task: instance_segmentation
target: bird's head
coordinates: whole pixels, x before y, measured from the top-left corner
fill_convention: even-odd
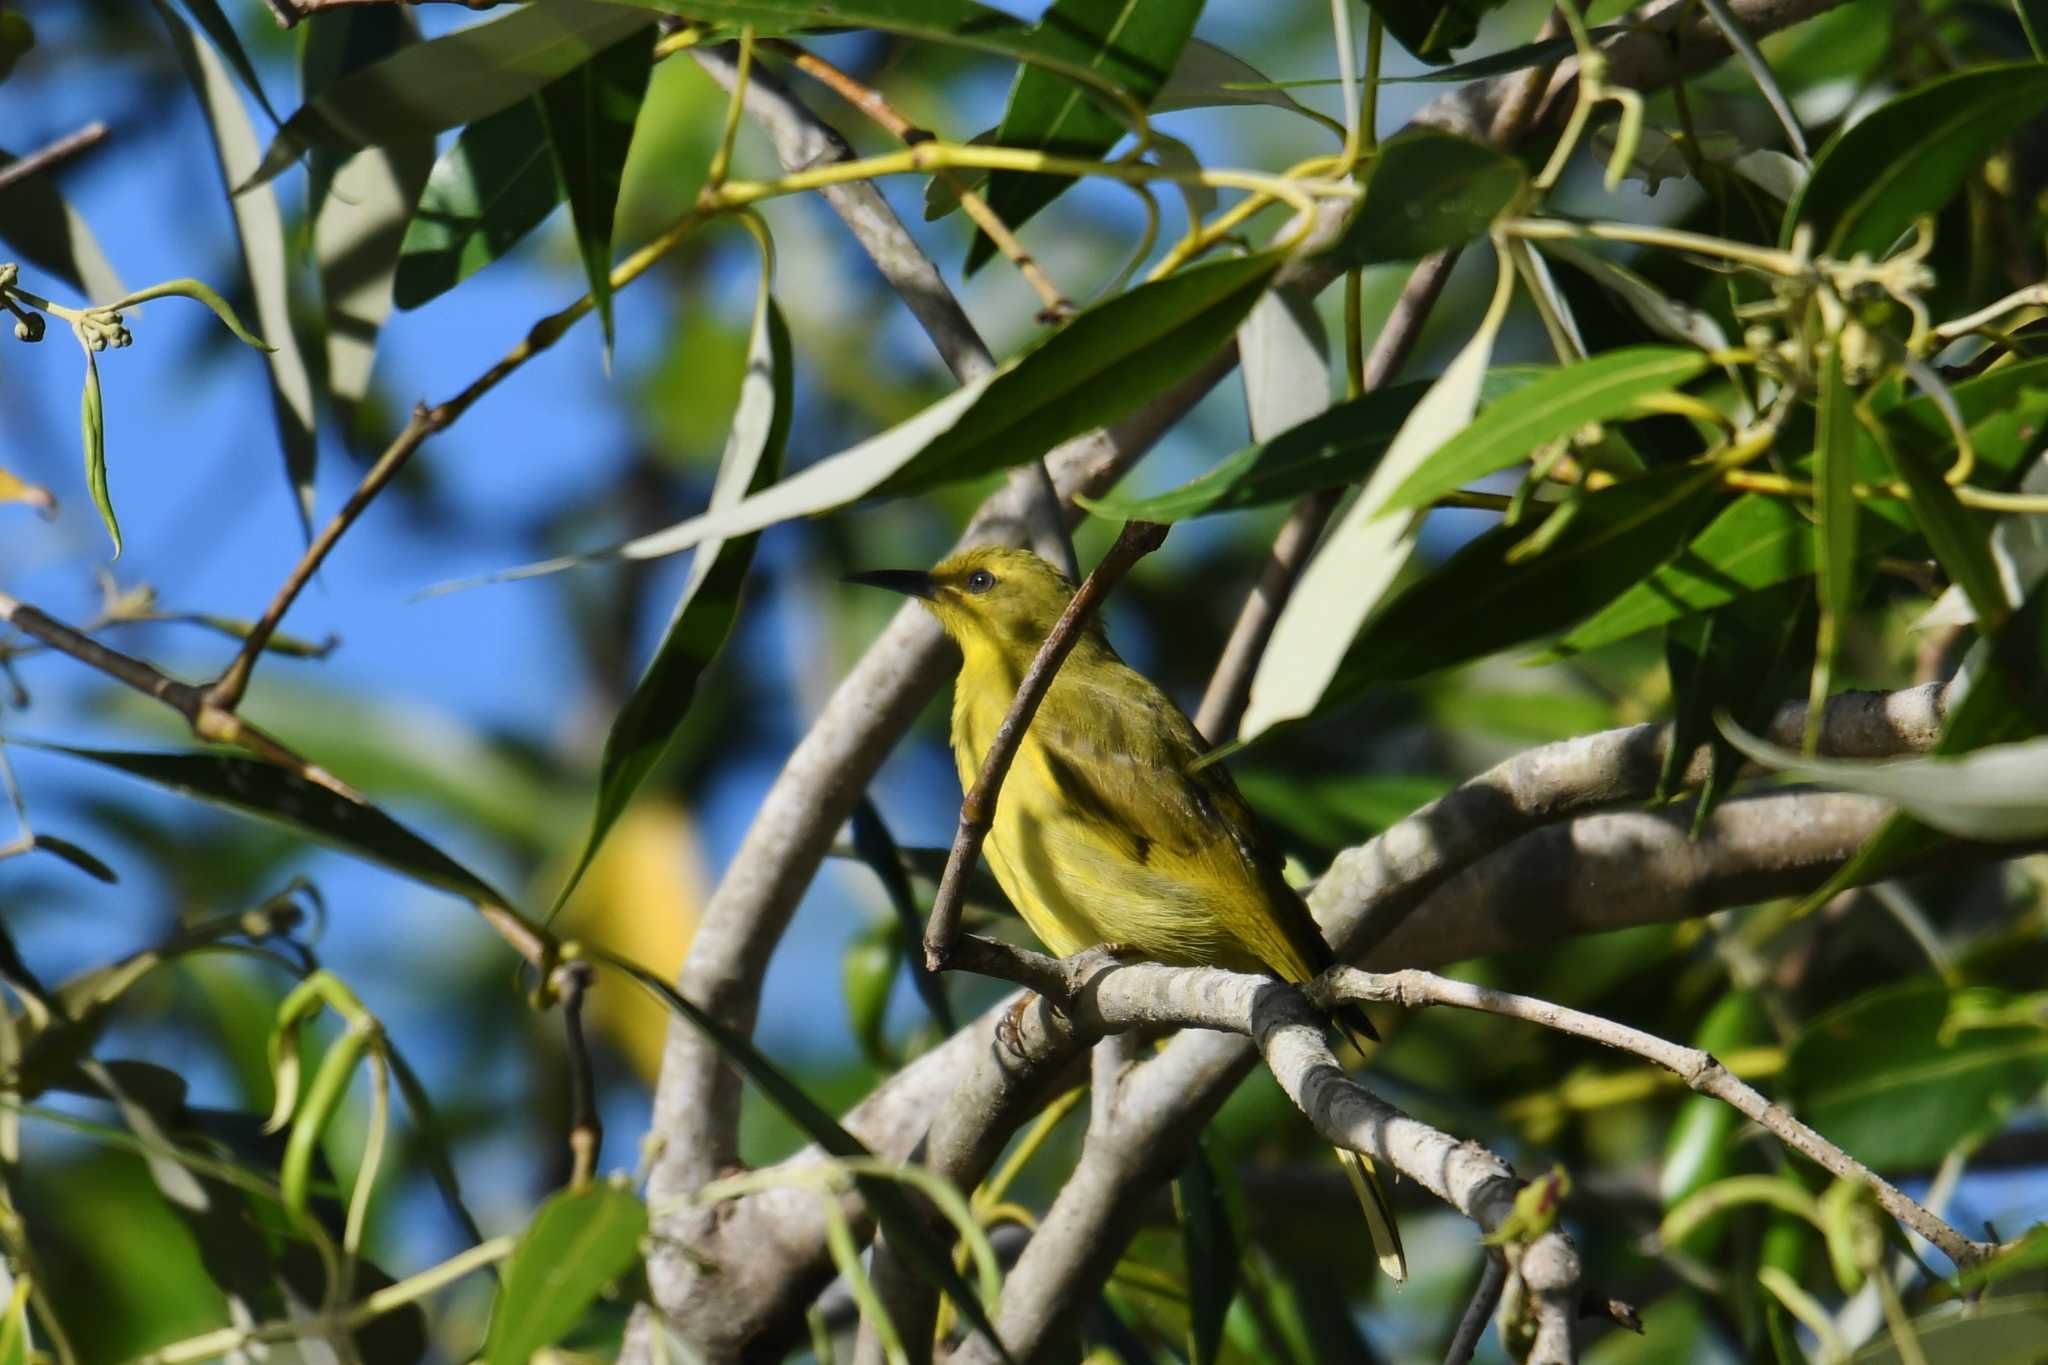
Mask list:
[[[963,650],[987,648],[1028,662],[1050,632],[1073,595],[1074,586],[1058,569],[1028,550],[983,545],[958,552],[928,571],[886,570],[850,575],[846,581],[888,589],[920,598]],[[1089,635],[1098,635],[1099,625],[1091,621]]]

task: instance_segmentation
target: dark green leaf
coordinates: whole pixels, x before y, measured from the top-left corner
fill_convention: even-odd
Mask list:
[[[1037,30],[1084,53],[1086,64],[1142,106],[1150,103],[1175,66],[1202,7],[1201,0],[1054,0]],[[994,140],[999,145],[1082,159],[1100,158],[1124,133],[1124,123],[1071,80],[1027,64],[1020,67]],[[989,178],[984,196],[997,217],[1014,230],[1071,185],[1072,178],[996,170]],[[995,253],[994,243],[978,233],[969,250],[964,271],[971,275]]]
[[[1406,76],[1383,77],[1383,84],[1421,82],[1461,84],[1543,65],[1554,64],[1576,54],[1575,40],[1568,35],[1523,44],[1483,57]],[[1595,25],[1588,29],[1588,35],[1596,45],[1623,31],[1620,25]],[[1473,8],[1492,8],[1490,4]]]
[[[2048,106],[2048,65],[2033,62],[1978,66],[1924,83],[1884,104],[1829,143],[1819,154],[1810,181],[1787,210],[1780,245],[1789,245],[1797,224],[1811,224],[1819,250],[1840,259],[1862,252],[1882,256],[1919,216],[1937,212],[2014,132]]]
[[[274,124],[280,123],[279,116],[268,100],[258,75],[232,24],[215,0],[177,0],[226,60],[244,87]],[[341,18],[343,13],[317,16],[309,26],[309,40],[323,28]]]
[[[645,10],[587,0],[548,0],[403,50],[340,81],[293,113],[237,193],[270,180],[314,146],[344,152],[382,145],[470,123],[519,102],[652,20]]]
[[[398,307],[408,310],[424,304],[503,255],[548,217],[563,195],[537,99],[525,99],[470,125],[433,167],[401,246],[394,291]]]
[[[568,898],[608,833],[686,719],[703,673],[720,651],[737,617],[741,593],[754,554],[756,534],[699,544],[689,574],[661,642],[609,731],[600,767],[597,803],[591,833],[573,871],[555,902],[558,909]],[[767,289],[765,271],[750,337],[747,362],[730,434],[710,500],[713,510],[734,505],[780,478],[793,401],[792,370],[788,332]]]
[[[1371,472],[1408,415],[1430,385],[1425,380],[1371,392],[1337,406],[1261,444],[1250,446],[1225,458],[1210,471],[1175,489],[1145,498],[1077,498],[1090,512],[1114,520],[1136,519],[1169,523],[1211,512],[1228,511],[1292,499],[1308,492],[1355,483]]]
[[[1214,1365],[1220,1356],[1225,1318],[1237,1290],[1240,1243],[1231,1222],[1221,1174],[1208,1143],[1199,1139],[1174,1183],[1175,1206],[1180,1221],[1189,1296],[1189,1360],[1192,1365]]]
[[[1700,1189],[1734,1172],[1734,1137],[1743,1120],[1740,1112],[1716,1097],[1698,1093],[1681,1101],[1667,1138],[1659,1179],[1659,1198],[1667,1212]],[[1710,1011],[1692,1040],[1694,1046],[1716,1057],[1770,1039],[1769,1022],[1754,992],[1740,991],[1723,996]],[[1692,1255],[1710,1256],[1724,1220],[1715,1218],[1697,1228],[1680,1243]]]
[[[1529,179],[1520,162],[1487,145],[1440,130],[1424,128],[1408,131],[1386,141],[1375,158],[1360,206],[1330,254],[1337,265],[1351,267],[1417,259],[1446,248],[1457,247],[1484,234],[1497,217],[1517,203]]]
[[[1934,981],[1882,987],[1812,1020],[1788,1048],[1784,1081],[1801,1117],[1830,1140],[1880,1171],[1937,1166],[1954,1147],[1997,1130],[2010,1112],[2048,1083],[2048,1031],[2032,1023],[1971,1023],[1970,1015],[1991,1016],[2014,998],[1989,988],[1950,989]]]
[[[1155,114],[1198,108],[1240,106],[1265,106],[1279,108],[1314,118],[1323,117],[1309,111],[1252,65],[1224,49],[1195,36],[1187,41],[1166,82],[1154,96],[1151,108]]]
[[[680,994],[659,975],[597,947],[586,944],[586,951],[594,958],[626,973],[699,1032],[793,1123],[830,1156],[857,1157],[873,1155],[744,1037]],[[961,1313],[995,1348],[1000,1359],[1009,1361],[978,1297],[953,1264],[950,1253],[938,1244],[897,1182],[871,1176],[855,1176],[856,1185],[893,1246],[915,1271],[951,1298]]]
[[[2029,47],[2036,61],[2048,63],[2048,0],[2013,0],[2014,9]]]
[[[1669,557],[1712,506],[1718,487],[1718,473],[1701,465],[1664,469],[1584,496],[1574,510],[1552,512],[1572,519],[1540,553],[1516,560],[1517,550],[1547,530],[1544,525],[1499,526],[1475,539],[1444,564],[1397,595],[1355,637],[1319,708],[1324,709],[1375,684],[1406,680],[1503,650],[1558,630],[1620,593]]]
[[[44,833],[37,833],[34,837],[33,847],[51,854],[101,882],[109,884],[118,883],[119,877],[103,860],[71,841]]]
[[[2022,1236],[1996,1255],[1960,1273],[1956,1278],[1956,1284],[1965,1291],[1980,1289],[1999,1282],[2016,1273],[2048,1266],[2048,1223],[2036,1223]]]
[[[1940,452],[1927,446],[1918,430],[1905,429],[1894,439],[1880,419],[1873,419],[1870,432],[1905,485],[1910,506],[1921,532],[1951,580],[1963,590],[1981,627],[1989,634],[2002,625],[2011,608],[1990,547],[1989,528],[1963,506],[1945,476],[1947,467]]]
[[[881,881],[896,917],[896,942],[899,952],[922,941],[924,917],[899,848],[871,798],[863,796],[850,821],[854,850]],[[925,964],[922,952],[905,952],[914,986],[944,1035],[951,1035],[957,1027],[941,981]]]
[[[96,303],[119,297],[126,290],[105,257],[89,227],[58,193],[53,176],[47,170],[10,185],[0,197],[0,236],[25,262],[65,282],[87,301]],[[0,149],[0,169],[18,160],[14,154]]]
[[[639,1242],[648,1229],[648,1212],[639,1198],[625,1186],[606,1183],[558,1192],[539,1208],[508,1264],[494,1304],[482,1355],[488,1365],[523,1365],[574,1328],[607,1285],[627,1273],[640,1258]]]
[[[1570,435],[1586,425],[1626,415],[1643,399],[1675,389],[1706,370],[1708,358],[1698,350],[1651,346],[1616,349],[1550,372],[1483,409],[1474,421],[1445,442],[1389,497],[1388,509],[1421,508],[1467,483],[1531,457],[1544,444]]]
[[[171,753],[100,750],[50,744],[33,746],[94,762],[196,799],[275,823],[466,899],[503,907],[513,904],[472,873],[374,807],[354,801],[272,765],[252,759],[217,753]],[[17,739],[10,742],[29,746],[33,742]]]
[[[1843,374],[1840,343],[1836,343],[1822,359],[1816,421],[1814,468],[1816,534],[1820,543],[1817,574],[1820,615],[1810,701],[1814,719],[1829,690],[1834,657],[1842,627],[1855,603],[1858,581],[1856,534],[1860,511],[1854,493],[1859,429],[1853,399]]]
[[[308,196],[312,214],[312,243],[322,286],[328,391],[345,404],[360,403],[367,394],[378,334],[391,309],[394,274],[401,243],[434,160],[434,135],[423,133],[349,155],[317,148],[309,159]],[[301,52],[301,88],[307,98],[315,97],[340,80],[418,42],[417,24],[405,7],[348,8],[315,18]]]
[[[635,125],[652,66],[654,32],[647,27],[624,38],[542,89],[538,101],[558,175],[569,201],[583,265],[609,358],[613,338],[611,298],[612,236],[620,184]]]
[[[1364,0],[1384,20],[1387,30],[1414,56],[1432,64],[1444,63],[1455,49],[1470,43],[1476,36],[1480,18],[1505,0]]]

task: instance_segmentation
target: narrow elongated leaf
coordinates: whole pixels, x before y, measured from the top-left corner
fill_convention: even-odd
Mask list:
[[[1799,781],[1821,783],[1888,800],[1929,826],[1960,837],[1992,842],[2021,840],[2048,833],[2048,738],[1988,746],[1957,757],[1920,757],[1877,762],[1809,758],[1759,739],[1731,722],[1723,722],[1724,733],[1752,761]]]
[[[1816,531],[1820,544],[1817,575],[1820,612],[1811,690],[1809,728],[1817,722],[1820,706],[1830,689],[1833,661],[1841,627],[1853,606],[1857,587],[1856,536],[1858,508],[1854,492],[1858,430],[1853,397],[1843,375],[1840,343],[1830,346],[1822,360],[1816,420],[1814,471]]]
[[[1450,437],[1390,495],[1389,508],[1418,508],[1471,481],[1527,459],[1544,444],[1570,435],[1587,424],[1627,415],[1642,399],[1680,387],[1707,369],[1708,359],[1697,350],[1644,346],[1606,352],[1549,373],[1485,408],[1472,423]]]
[[[503,907],[513,904],[474,874],[373,806],[356,802],[267,763],[228,754],[118,751],[39,743],[16,738],[9,742],[86,760],[201,801],[277,824],[465,899]]]
[[[1558,630],[1615,596],[1670,556],[1705,515],[1717,496],[1719,473],[1699,465],[1665,469],[1583,496],[1569,520],[1540,553],[1516,560],[1516,550],[1547,527],[1501,526],[1476,538],[1443,565],[1393,598],[1353,641],[1323,700],[1328,707],[1375,684],[1411,679],[1518,645]]]
[[[699,545],[670,622],[647,667],[612,724],[601,761],[596,813],[584,849],[555,903],[565,903],[612,827],[687,717],[699,678],[721,649],[737,616],[740,596],[758,538],[749,533],[729,540],[710,540]],[[768,290],[765,270],[747,351],[747,364],[728,441],[711,496],[711,512],[730,507],[780,478],[793,402],[792,370],[788,332]]]
[[[112,542],[113,557],[118,559],[123,549],[122,536],[110,494],[106,464],[103,402],[95,354],[88,346],[85,350],[85,374],[81,394],[81,438],[89,492]]]
[[[237,194],[232,191],[257,165],[256,135],[226,68],[210,47],[199,42],[162,0],[154,0],[209,124],[224,185],[231,189],[231,206],[250,289],[256,303],[257,323],[272,349],[266,357],[274,417],[302,530],[310,535],[317,453],[311,378],[291,324],[287,249],[283,216],[274,192],[266,188]]]
[[[1522,44],[1482,57],[1409,75],[1383,77],[1383,84],[1418,83],[1444,83],[1459,84],[1506,74],[1540,65],[1550,65],[1576,55],[1576,43],[1569,35]],[[1589,27],[1587,36],[1597,44],[1622,31],[1621,26],[1609,24]]]
[[[233,182],[238,194],[272,179],[314,146],[346,153],[430,134],[473,122],[532,95],[653,19],[647,10],[586,0],[548,0],[410,47],[357,72],[306,103],[286,121],[267,151]]]
[[[1794,228],[1803,221],[1814,228],[1818,249],[1842,259],[1860,252],[1881,255],[1921,216],[1940,209],[1998,146],[2048,105],[2048,65],[2031,62],[1975,67],[1933,80],[1889,101],[1830,142],[1819,155],[1809,182],[1787,211],[1780,243],[1789,246]]]
[[[1207,264],[1143,286],[1084,312],[1017,362],[960,389],[906,422],[735,503],[593,555],[562,558],[497,575],[506,578],[558,571],[598,557],[656,558],[711,540],[742,535],[782,521],[824,512],[872,494],[904,495],[983,476],[1036,457],[1066,438],[1116,419],[1192,372],[1228,340],[1278,268],[1278,256],[1260,255]]]
[[[747,1039],[680,994],[662,977],[598,947],[586,947],[591,956],[627,974],[698,1031],[792,1123],[829,1155],[841,1157],[871,1157],[869,1149],[840,1125]],[[861,1174],[854,1181],[897,1253],[918,1273],[950,1297],[963,1316],[994,1347],[1000,1360],[1009,1360],[978,1296],[954,1265],[950,1253],[940,1247],[897,1182]]]
[[[103,883],[116,884],[119,880],[118,875],[102,860],[84,848],[66,839],[39,832],[34,837],[33,847],[51,854]]]
[[[941,980],[926,966],[922,952],[905,951],[908,947],[921,944],[925,915],[915,895],[902,852],[871,799],[864,796],[850,821],[854,849],[882,884],[896,917],[896,948],[909,969],[915,989],[944,1034],[951,1035],[957,1026]]]
[[[1988,527],[1962,505],[1947,478],[1938,452],[1927,450],[1910,430],[1893,439],[1879,419],[1872,433],[1907,489],[1909,505],[1936,558],[1971,605],[1976,620],[1993,632],[2002,624],[2011,607],[1991,550]]]
[[[1311,118],[1318,118],[1244,59],[1199,37],[1191,37],[1184,45],[1165,84],[1155,94],[1150,109],[1155,114],[1210,107],[1259,106],[1279,108]]]
[[[394,291],[398,308],[416,309],[503,255],[548,217],[563,197],[538,99],[529,97],[470,125],[433,167],[400,247]]]
[[[1421,128],[1388,139],[1375,160],[1361,204],[1330,254],[1339,265],[1350,267],[1418,259],[1443,249],[1458,247],[1484,234],[1493,221],[1517,202],[1528,182],[1527,171],[1517,160],[1485,144],[1435,129]]]
[[[88,302],[97,303],[117,297],[126,291],[87,224],[60,195],[50,174],[45,172],[14,183],[0,197],[0,238],[27,263],[65,282]],[[12,164],[18,158],[11,152],[0,150],[0,168]]]
[[[1081,498],[1076,500],[1097,515],[1118,521],[1136,519],[1168,523],[1212,512],[1228,511],[1292,499],[1308,492],[1351,484],[1369,474],[1431,385],[1424,381],[1368,392],[1263,442],[1236,452],[1199,477],[1175,489],[1145,498]]]
[[[522,1365],[573,1329],[606,1286],[623,1275],[640,1259],[639,1243],[649,1227],[646,1207],[630,1189],[610,1182],[559,1191],[538,1209],[506,1267],[493,1308],[482,1355],[488,1365]]]
[[[1199,1140],[1173,1184],[1175,1204],[1181,1227],[1189,1297],[1189,1365],[1214,1365],[1221,1353],[1225,1320],[1237,1289],[1240,1246],[1231,1223],[1223,1179],[1208,1143]]]
[[[1957,1144],[1995,1130],[2010,1111],[2048,1082],[2048,1033],[2033,1024],[1959,1028],[1973,1015],[1989,1019],[2014,998],[1984,987],[1953,991],[1933,981],[1881,987],[1812,1020],[1788,1048],[1784,1081],[1801,1117],[1844,1149],[1880,1170],[1936,1166]]]
[[[347,155],[318,151],[312,156],[308,183],[313,225],[313,247],[323,292],[328,391],[345,404],[359,403],[367,394],[378,334],[391,309],[394,274],[400,245],[434,160],[434,136],[425,133]],[[408,9],[379,7],[343,9],[310,26],[301,55],[301,85],[308,97],[316,96],[337,81],[418,41],[417,25]]]
[[[1727,337],[1713,316],[1667,294],[1640,275],[1572,242],[1542,243],[1543,254],[1568,262],[1618,297],[1645,326],[1665,339],[1694,345],[1710,352],[1728,348]]]
[[[1085,50],[1087,64],[1141,105],[1147,105],[1165,83],[1193,30],[1202,0],[1055,0],[1037,27]],[[1087,159],[1100,157],[1124,134],[1124,124],[1070,79],[1026,64],[1020,68],[994,139],[999,145]],[[989,178],[984,195],[995,214],[1012,229],[1028,220],[1072,183],[1072,178],[996,170]],[[994,243],[978,233],[968,252],[965,269],[970,276],[995,253]]]
[[[2013,0],[2015,12],[2025,37],[2036,61],[2048,63],[2048,0]]]
[[[1279,722],[1306,715],[1316,707],[1341,664],[1347,646],[1411,553],[1420,516],[1386,516],[1388,498],[1432,452],[1472,419],[1492,350],[1512,295],[1514,273],[1504,258],[1499,264],[1494,298],[1472,337],[1412,409],[1354,503],[1324,541],[1282,609],[1252,682],[1239,735],[1248,740]]]
[[[1262,443],[1321,414],[1331,405],[1328,344],[1319,316],[1293,293],[1275,290],[1262,295],[1238,330],[1238,346],[1250,430],[1253,441]]]
[[[623,169],[652,66],[654,30],[643,27],[546,86],[537,97],[557,172],[569,201],[582,261],[601,328],[607,362],[612,344],[611,270],[613,225]]]
[[[2048,1337],[2048,1293],[2028,1293],[1996,1297],[1974,1306],[1968,1314],[1942,1313],[1913,1318],[1908,1325],[1915,1338],[1915,1349],[1909,1355],[1892,1334],[1886,1332],[1854,1354],[1850,1365],[1916,1365],[1920,1362],[1973,1362],[1977,1365],[2026,1365],[2037,1357],[2040,1343]]]
[[[268,100],[257,72],[232,24],[215,0],[177,0],[180,5],[226,60],[243,86],[275,125],[282,120]],[[323,16],[322,21],[312,26],[314,32],[339,16]]]

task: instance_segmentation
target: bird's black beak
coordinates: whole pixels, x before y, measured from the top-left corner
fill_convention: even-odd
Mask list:
[[[876,587],[929,600],[936,597],[936,585],[929,572],[912,570],[877,570],[847,575],[842,581],[847,583]]]

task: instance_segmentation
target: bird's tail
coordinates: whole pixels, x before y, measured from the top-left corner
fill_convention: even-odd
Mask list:
[[[1353,1188],[1364,1215],[1382,1272],[1397,1282],[1407,1278],[1405,1255],[1394,1214],[1371,1158],[1346,1148],[1335,1148],[1336,1154]],[[1356,1019],[1340,1015],[1335,1022],[1353,1045],[1363,1053],[1365,1040],[1359,1036],[1362,1022],[1365,1036],[1377,1040],[1377,1035],[1361,1011],[1356,1011]]]

